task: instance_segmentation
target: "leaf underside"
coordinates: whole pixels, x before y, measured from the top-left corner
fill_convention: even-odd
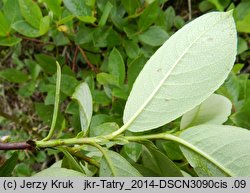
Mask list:
[[[130,131],[139,132],[153,129],[163,125],[177,118],[201,103],[213,93],[224,81],[228,75],[234,63],[236,54],[237,40],[235,25],[231,12],[223,13],[217,12],[213,12],[204,15],[196,19],[185,26],[166,41],[163,45],[148,61],[134,83],[132,90],[126,104],[124,112],[123,121],[125,125]]]

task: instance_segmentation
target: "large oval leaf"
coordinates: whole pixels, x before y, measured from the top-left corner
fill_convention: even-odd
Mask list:
[[[234,63],[236,54],[237,40],[234,19],[233,21],[232,12],[223,13],[217,12],[213,12],[202,16],[186,25],[169,39],[164,44],[149,60],[137,78],[135,82],[125,107],[123,119],[126,128],[134,132],[146,131],[163,125],[177,118],[198,105],[212,94],[224,81],[228,75]]]
[[[237,176],[241,177],[246,176],[250,176],[250,166],[249,162],[250,158],[250,133],[248,130],[237,127],[221,125],[211,125],[205,124],[190,128],[181,133],[180,137],[192,146],[191,150],[186,147],[181,146],[181,149],[188,161],[195,170],[199,176]]]
[[[228,118],[228,117],[231,113],[232,104],[230,100],[225,97],[221,95],[215,94],[213,94],[203,102],[201,104],[190,111],[184,114],[181,120],[180,127],[182,129],[183,129],[197,125],[204,124],[223,124]]]

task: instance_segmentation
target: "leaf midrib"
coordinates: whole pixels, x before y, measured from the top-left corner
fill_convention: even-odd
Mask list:
[[[166,74],[162,80],[149,96],[145,102],[143,104],[129,120],[127,123],[125,123],[124,127],[128,128],[134,121],[153,98],[155,95],[159,90],[164,83],[169,77],[169,76],[171,73],[175,68],[181,60],[187,53],[192,46],[205,34],[209,31],[222,20],[222,19],[221,19],[216,22],[207,30],[206,30],[197,37],[184,51],[179,57],[172,67],[170,69],[167,74]],[[226,18],[222,18],[224,19]]]
[[[222,165],[216,160],[208,154],[201,149],[192,144],[184,139],[181,138],[170,134],[166,134],[168,135],[165,135],[165,139],[176,142],[183,146],[183,147],[187,148],[200,156],[204,158],[209,162],[213,164],[215,166],[221,171],[228,176],[237,176],[234,174]]]

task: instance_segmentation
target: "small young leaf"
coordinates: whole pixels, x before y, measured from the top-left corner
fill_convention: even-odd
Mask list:
[[[140,177],[141,175],[127,160],[117,153],[113,151],[107,150],[106,153],[108,157],[108,160],[107,160],[103,157],[100,163],[100,169],[99,176],[102,177]]]
[[[108,59],[108,68],[110,73],[118,78],[119,78],[119,83],[122,85],[125,79],[125,65],[122,57],[119,51],[115,48],[114,48],[111,52]]]
[[[148,61],[134,83],[133,87],[126,104],[123,117],[124,124],[124,128],[134,132],[144,131],[153,129],[163,125],[177,118],[201,103],[211,95],[225,80],[233,66],[236,57],[237,39],[234,21],[232,16],[232,12],[223,13],[217,12],[213,12],[202,16],[189,23],[184,27],[168,39],[163,45]]]
[[[231,104],[230,100],[223,96],[222,95],[212,94],[212,95],[198,106],[193,109],[190,111],[184,114],[181,120],[180,128],[183,129],[194,126],[202,124],[217,124],[219,125],[224,123],[228,118],[228,117],[231,113],[232,104]]]
[[[88,86],[88,84],[83,82],[78,86],[77,86],[73,95],[72,94],[72,99],[78,100],[77,101],[79,105],[79,110],[81,125],[82,131],[86,134],[88,131],[92,116],[93,107],[92,106],[92,97],[91,92]]]

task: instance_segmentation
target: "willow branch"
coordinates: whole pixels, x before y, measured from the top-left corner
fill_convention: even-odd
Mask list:
[[[33,142],[32,141],[29,141],[25,142],[18,142],[8,143],[4,143],[0,142],[0,150],[33,150],[35,147]]]

